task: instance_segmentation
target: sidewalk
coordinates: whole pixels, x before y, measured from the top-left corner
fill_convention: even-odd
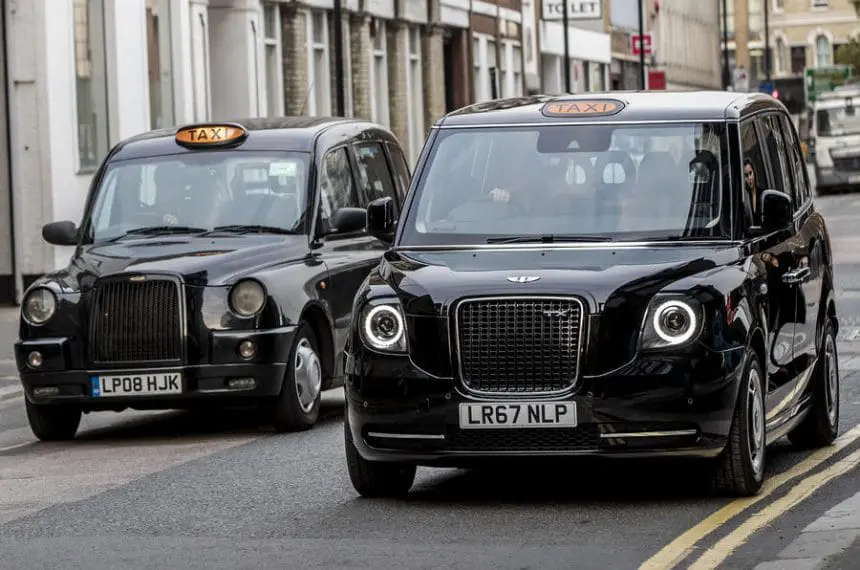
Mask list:
[[[18,337],[18,325],[19,309],[15,307],[0,307],[0,401],[21,396],[21,386],[17,376],[17,369],[14,359],[13,346]]]

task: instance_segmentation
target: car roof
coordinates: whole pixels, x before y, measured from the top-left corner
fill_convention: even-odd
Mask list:
[[[448,113],[435,123],[436,127],[446,128],[527,124],[588,123],[708,121],[737,121],[749,115],[765,110],[787,111],[783,103],[767,94],[710,90],[712,91],[620,91],[554,95],[537,95],[502,99],[470,105]],[[611,101],[620,102],[620,110],[607,114],[582,114],[561,116],[547,116],[542,112],[549,103],[602,103]]]
[[[307,116],[284,116],[283,117],[253,118],[204,121],[148,131],[128,138],[122,141],[115,147],[111,160],[121,160],[163,155],[201,152],[197,150],[190,150],[176,143],[175,138],[178,131],[191,126],[197,126],[235,124],[241,125],[248,133],[246,140],[238,147],[244,150],[277,150],[301,152],[311,152],[319,134],[341,126],[347,136],[368,129],[377,129],[389,134],[385,127],[362,119],[325,116],[321,117]]]

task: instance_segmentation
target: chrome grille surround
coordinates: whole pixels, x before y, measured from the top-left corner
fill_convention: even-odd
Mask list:
[[[463,390],[475,395],[498,396],[528,396],[564,394],[574,389],[579,379],[585,312],[585,305],[581,299],[570,296],[509,295],[489,297],[473,297],[461,299],[453,307],[457,368]]]
[[[93,290],[88,330],[88,360],[94,365],[123,366],[148,363],[177,364],[181,362],[184,354],[185,321],[184,316],[184,289],[177,279],[160,275],[130,275],[110,276],[100,279]]]

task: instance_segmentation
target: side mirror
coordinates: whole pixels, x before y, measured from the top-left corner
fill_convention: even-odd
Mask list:
[[[792,216],[792,199],[786,194],[776,190],[766,190],[761,194],[762,214],[762,228],[767,233],[787,228],[791,224]]]
[[[380,240],[390,243],[393,241],[393,235],[397,221],[395,215],[395,205],[392,197],[383,197],[370,202],[367,208],[367,229],[370,234]]]
[[[42,229],[42,236],[45,241],[50,244],[60,246],[73,246],[77,244],[77,228],[75,223],[71,221],[59,221],[44,225]]]
[[[336,210],[329,220],[330,228],[337,233],[350,233],[359,231],[365,229],[367,213],[365,209],[352,207],[346,207]]]

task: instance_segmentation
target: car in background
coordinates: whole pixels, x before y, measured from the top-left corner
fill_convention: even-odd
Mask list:
[[[365,231],[366,205],[383,196],[400,205],[411,177],[400,142],[383,126],[358,119],[289,117],[197,124],[145,133],[123,141],[111,150],[94,176],[79,228],[72,220],[46,224],[42,234],[47,243],[75,248],[68,266],[38,278],[24,293],[15,355],[26,396],[26,410],[33,433],[43,441],[74,438],[82,413],[101,411],[183,409],[210,406],[249,406],[261,409],[261,418],[280,431],[309,429],[319,418],[322,391],[342,384],[341,354],[348,331],[353,296],[386,248],[385,243]]]

